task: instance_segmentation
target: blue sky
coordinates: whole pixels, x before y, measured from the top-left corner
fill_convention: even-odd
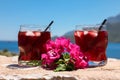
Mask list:
[[[19,29],[19,25],[24,24],[32,24],[47,25],[53,20],[55,21],[51,27],[52,36],[56,36],[54,35],[60,36],[67,32],[75,29],[75,25],[84,24],[92,24],[101,23],[104,19],[109,17],[111,16],[115,16],[120,13],[120,0],[0,0],[0,40],[17,40],[17,36]]]

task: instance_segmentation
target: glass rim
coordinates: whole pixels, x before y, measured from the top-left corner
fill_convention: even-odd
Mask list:
[[[42,31],[43,32],[47,26],[48,25],[44,25],[32,24],[21,24],[20,27],[20,31]],[[48,28],[48,31],[51,31],[51,28]]]
[[[92,26],[100,26],[102,24],[79,24],[81,25],[77,25],[74,27],[85,26],[89,26],[87,27]],[[104,25],[106,25],[105,23]]]
[[[94,30],[98,31],[99,28],[101,24],[79,24],[81,25],[76,25],[75,28],[75,30],[80,30],[84,31],[85,30],[89,31],[90,30]],[[101,30],[106,30],[106,24],[104,24]]]
[[[38,25],[38,24],[21,24],[20,27],[42,27],[43,25]],[[44,26],[46,26],[44,25]]]

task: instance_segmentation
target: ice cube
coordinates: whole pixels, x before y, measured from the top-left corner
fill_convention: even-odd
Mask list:
[[[94,32],[89,32],[89,34],[93,37],[97,37],[98,36],[98,32],[96,31],[92,31]]]
[[[84,35],[87,35],[88,33],[88,31],[84,31]]]
[[[40,36],[42,34],[39,32],[35,32],[35,36]]]
[[[95,36],[99,36],[98,35],[97,31],[94,36],[97,37]]]
[[[78,31],[76,31],[75,35],[79,37],[81,36],[80,32]]]
[[[31,31],[27,31],[26,34],[26,36],[35,36],[33,32]]]

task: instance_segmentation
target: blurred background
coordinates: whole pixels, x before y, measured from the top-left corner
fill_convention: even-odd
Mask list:
[[[109,34],[109,43],[107,49],[107,55],[108,57],[119,58],[120,60],[120,53],[119,55],[120,49],[120,24],[120,0],[0,0],[0,53],[9,51],[13,53],[18,54],[19,52],[17,43],[18,39],[18,33],[21,24],[37,24],[43,26],[43,25],[47,25],[53,20],[55,21],[51,27],[51,33],[52,39],[56,39],[54,38],[61,36],[66,36],[66,37],[71,39],[72,42],[74,42],[74,38],[73,34],[76,25],[87,24],[101,24],[101,22],[105,19],[107,19],[107,24],[106,22],[108,32]]]

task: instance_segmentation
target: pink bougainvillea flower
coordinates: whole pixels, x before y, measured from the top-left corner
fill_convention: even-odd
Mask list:
[[[55,42],[56,46],[68,47],[68,46],[70,42],[70,40],[65,38],[66,37],[60,37],[56,39]]]
[[[56,48],[55,42],[51,40],[50,40],[46,43],[45,47],[46,45],[46,50],[48,51]]]
[[[74,60],[74,64],[73,62],[75,69],[80,69],[88,67],[88,60],[85,60],[83,56],[82,58],[80,57],[81,58],[77,57],[71,60]]]
[[[79,46],[70,42],[70,40],[65,38],[66,37],[59,37],[58,39],[57,37],[55,41],[53,41],[51,40],[46,43],[46,48],[47,52],[41,55],[43,56],[41,56],[42,62],[42,66],[48,68],[53,69],[57,67],[57,66],[56,62],[60,59],[64,59],[62,57],[64,56],[61,54],[65,53],[69,53],[70,57],[70,61],[67,63],[71,62],[74,66],[75,70],[76,69],[86,68],[88,65],[88,60],[81,51]]]
[[[70,56],[73,63],[75,67],[75,69],[86,68],[88,65],[88,60],[83,57],[85,57],[83,53],[80,51],[80,47],[78,45],[74,44],[70,44],[69,46],[70,50]]]
[[[46,54],[42,54],[41,58],[42,60],[42,67],[52,69],[54,69],[56,65],[55,62],[56,60],[60,58],[60,55],[56,53],[50,52],[46,53],[48,54],[44,53]]]
[[[46,54],[42,54],[41,56],[42,60],[42,64],[44,67],[49,65],[53,63],[54,61],[49,59],[49,56]]]
[[[55,60],[60,58],[60,54],[55,52],[53,51],[55,50],[52,50],[47,53],[50,59]]]
[[[80,47],[78,45],[70,43],[68,47],[68,51],[71,52],[75,53],[76,52],[80,52]]]

